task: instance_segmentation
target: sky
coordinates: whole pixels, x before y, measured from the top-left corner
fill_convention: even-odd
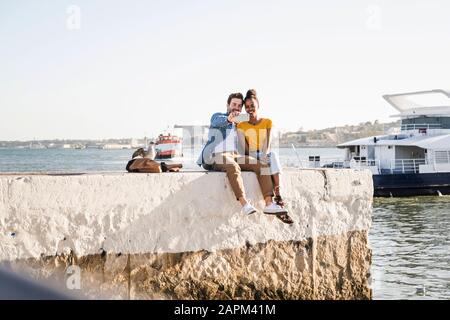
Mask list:
[[[271,118],[276,128],[283,131],[316,129],[375,120],[390,122],[395,110],[381,97],[385,94],[442,88],[449,89],[450,65],[450,1],[367,1],[361,0],[327,1],[282,0],[278,1],[248,0],[206,1],[182,0],[147,1],[53,0],[0,0],[0,140],[61,139],[94,139],[155,136],[175,124],[195,125],[208,124],[212,113],[226,110],[226,100],[229,93],[257,89],[262,116]]]

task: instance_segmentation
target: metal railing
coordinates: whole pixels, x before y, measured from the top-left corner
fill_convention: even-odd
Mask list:
[[[357,169],[364,169],[368,167],[375,167],[379,168],[380,166],[380,161],[378,160],[355,160],[353,161],[349,161],[350,168]]]
[[[324,168],[347,169],[353,169],[360,170],[372,168],[372,172],[377,172],[383,174],[414,173],[419,173],[420,165],[428,164],[427,159],[394,159],[383,163],[379,160],[345,160],[333,158],[324,158],[316,161],[300,160],[299,163],[301,168]],[[450,162],[450,152],[449,154],[449,164]]]
[[[448,150],[436,150],[435,152],[431,154],[432,156],[432,160],[434,163],[435,164],[450,163],[450,151]]]
[[[364,169],[371,166],[375,166],[379,167],[379,161],[375,160],[342,160],[342,158],[321,158],[318,160],[312,160],[298,159],[298,163],[299,167],[304,168],[325,168],[346,169],[344,168],[351,169]]]
[[[390,161],[370,160],[344,160],[336,158],[322,158],[319,160],[309,160],[299,159],[298,163],[301,168],[323,168],[346,169],[353,169],[357,170],[370,169],[374,172],[378,172],[378,174],[396,174],[419,173],[420,165],[426,165],[430,163],[426,158],[410,159],[394,159]],[[449,151],[445,160],[443,159],[435,163],[450,163],[450,151]]]
[[[401,127],[401,131],[417,130],[422,129],[440,129],[442,128],[442,124],[402,124]]]
[[[427,164],[429,162],[424,158],[422,159],[395,159],[390,161],[390,167],[388,168],[381,168],[380,171],[382,173],[398,174],[399,173],[419,173],[419,166]]]

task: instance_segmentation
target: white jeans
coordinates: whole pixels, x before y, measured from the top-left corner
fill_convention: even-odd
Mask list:
[[[282,169],[277,152],[272,151],[268,153],[269,161],[270,175],[276,174],[280,174],[282,173]],[[261,152],[258,152],[254,151],[256,152],[251,152],[248,154],[252,157],[259,159],[264,156]]]

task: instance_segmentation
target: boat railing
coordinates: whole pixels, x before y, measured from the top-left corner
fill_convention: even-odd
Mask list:
[[[379,167],[380,165],[380,161],[378,160],[368,160],[362,159],[364,160],[355,160],[352,166],[355,167],[368,167],[375,166]],[[349,162],[352,163],[352,161]]]
[[[372,172],[377,172],[380,174],[384,174],[419,173],[419,166],[429,164],[426,158],[411,159],[394,159],[382,165],[380,160],[372,160],[360,159],[344,160],[337,158],[313,158],[309,160],[299,160],[299,166],[302,168],[323,168],[346,169],[353,169],[360,170],[372,168]],[[449,154],[449,164],[450,162],[450,152]]]
[[[427,160],[424,158],[422,159],[395,159],[391,160],[390,165],[389,172],[386,172],[391,174],[406,173],[419,173],[419,166],[427,164]],[[381,171],[385,171],[385,169],[383,170]]]
[[[449,164],[450,162],[450,150],[437,150],[430,154],[431,158],[431,161],[435,164],[433,165],[440,164]]]
[[[343,159],[335,158],[330,158],[314,157],[310,157],[309,161],[306,159],[302,159],[298,158],[296,162],[297,165],[301,168],[319,168],[323,167],[332,168],[343,168],[345,163],[341,160]]]
[[[402,124],[401,127],[401,131],[419,130],[422,129],[440,129],[442,128],[442,124]]]
[[[301,159],[298,160],[299,166],[302,168],[324,168],[347,169],[365,169],[368,167],[375,166],[379,168],[379,161],[375,160],[365,160],[367,159],[357,160],[354,159],[350,160],[344,160],[341,158],[315,158],[311,157],[309,160],[305,160]]]

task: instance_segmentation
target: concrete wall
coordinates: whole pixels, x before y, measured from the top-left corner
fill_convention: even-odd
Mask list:
[[[259,213],[244,217],[223,173],[104,174],[68,175],[55,176],[43,175],[0,175],[0,262],[14,269],[25,269],[36,278],[52,279],[64,284],[64,271],[69,264],[78,264],[82,271],[82,291],[90,297],[211,299],[220,298],[309,298],[370,298],[371,294],[368,281],[371,257],[367,234],[370,227],[373,186],[370,172],[347,170],[286,170],[282,177],[282,191],[295,224],[285,225],[274,217]],[[264,204],[254,173],[243,173],[249,199],[261,212]]]

